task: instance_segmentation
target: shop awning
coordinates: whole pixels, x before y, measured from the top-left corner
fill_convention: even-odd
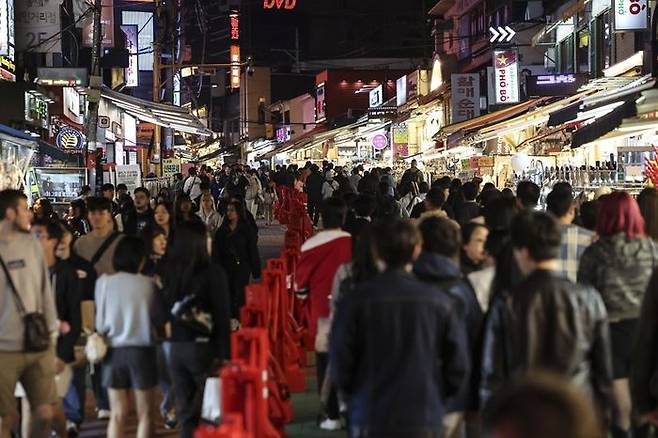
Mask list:
[[[140,120],[176,130],[182,132],[202,136],[211,136],[212,132],[201,123],[198,118],[191,114],[187,109],[180,107],[152,102],[123,94],[112,90],[105,86],[101,90],[101,97],[107,99],[130,115]]]
[[[596,118],[594,121],[579,128],[572,136],[571,149],[575,148],[594,141],[602,137],[608,133],[619,127],[624,119],[634,116],[636,112],[635,97],[626,100],[625,102],[606,114]]]
[[[36,146],[35,138],[34,138],[28,134],[10,127],[5,125],[0,124],[0,133],[4,134],[8,136],[13,137],[18,140],[22,140],[31,143],[30,146]]]
[[[327,131],[326,127],[321,126],[314,129],[303,134],[297,138],[288,142],[282,144],[278,147],[256,158],[260,159],[269,159],[280,153],[286,152],[300,148],[314,140],[313,139],[313,136]]]
[[[436,140],[444,139],[460,131],[463,132],[505,120],[518,115],[527,111],[534,106],[546,101],[549,97],[542,97],[535,99],[530,99],[522,103],[471,119],[445,126],[433,137]]]
[[[480,142],[485,141],[514,132],[520,131],[529,127],[542,125],[548,122],[551,113],[577,102],[589,94],[594,93],[590,89],[572,96],[567,97],[543,106],[539,106],[531,110],[526,113],[507,120],[486,126],[468,138],[472,142]]]

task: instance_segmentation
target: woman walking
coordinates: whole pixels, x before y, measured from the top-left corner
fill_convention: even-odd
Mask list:
[[[208,253],[205,227],[200,223],[186,223],[177,228],[167,265],[173,267],[165,273],[162,301],[171,329],[165,347],[168,367],[171,374],[176,402],[176,410],[181,429],[181,438],[191,438],[200,420],[201,404],[205,380],[209,373],[215,371],[220,362],[229,358],[230,309],[229,292],[226,275],[221,267],[212,262]]]
[[[245,219],[245,212],[243,204],[238,201],[231,201],[228,206],[225,220],[218,230],[213,241],[212,254],[213,260],[222,266],[227,273],[231,296],[231,317],[238,320],[240,308],[245,304],[244,287],[248,284],[251,274],[255,278],[260,278],[260,261],[255,232]]]
[[[612,423],[611,430],[614,438],[630,437],[631,419],[631,401],[629,389],[629,379],[631,363],[632,343],[640,314],[642,300],[653,271],[658,265],[658,247],[645,234],[645,223],[636,201],[627,192],[614,192],[603,199],[597,218],[596,229],[599,239],[586,249],[580,261],[578,272],[578,283],[594,286],[600,293],[606,306],[610,325],[610,336],[612,351],[612,367],[614,382],[613,389],[617,407]]]
[[[197,214],[205,225],[210,236],[213,236],[221,224],[222,218],[218,211],[216,210],[213,196],[209,193],[204,193],[201,198],[201,206]]]
[[[125,428],[127,418],[130,412],[129,391],[133,390],[137,410],[138,422],[137,438],[147,438],[153,436],[154,430],[153,410],[155,403],[153,390],[157,384],[156,349],[152,333],[154,328],[158,325],[154,306],[155,286],[152,279],[139,273],[143,267],[146,259],[146,249],[143,241],[137,237],[126,236],[118,243],[113,260],[116,273],[109,275],[101,275],[96,284],[95,299],[97,308],[96,319],[96,330],[105,339],[108,346],[107,354],[103,360],[102,377],[103,386],[109,389],[111,415],[107,432],[108,438],[121,438],[127,436]]]

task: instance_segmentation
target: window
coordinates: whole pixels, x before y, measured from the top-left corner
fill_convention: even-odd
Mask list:
[[[573,35],[571,35],[565,39],[561,42],[559,47],[560,51],[560,56],[559,71],[562,73],[570,73],[574,72],[574,40]]]
[[[577,73],[588,73],[590,70],[589,57],[590,35],[589,29],[585,28],[577,32],[576,51]]]

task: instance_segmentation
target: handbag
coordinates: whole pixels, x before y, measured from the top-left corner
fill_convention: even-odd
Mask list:
[[[201,308],[198,298],[195,294],[189,294],[179,301],[175,302],[172,308],[171,313],[177,322],[204,336],[208,336],[212,333],[213,327],[213,319],[211,314]]]
[[[7,267],[1,256],[0,263],[4,272],[10,287],[14,295],[18,312],[24,323],[24,352],[42,352],[47,350],[51,344],[50,333],[45,315],[38,311],[27,313],[23,302],[20,296]]]

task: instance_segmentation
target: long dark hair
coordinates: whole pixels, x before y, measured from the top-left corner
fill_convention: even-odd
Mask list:
[[[177,197],[175,205],[175,214],[174,221],[176,225],[181,224],[185,222],[182,211],[181,207],[184,202],[188,202],[192,204],[192,209],[193,211],[193,204],[191,199],[189,195],[185,194],[182,194]],[[192,210],[189,215],[193,215],[194,213]]]
[[[639,207],[645,222],[645,226],[647,235],[658,242],[658,190],[655,188],[645,188],[640,193],[637,199]]]
[[[243,223],[246,221],[246,212],[245,208],[244,203],[238,200],[233,200],[227,205],[233,207],[238,217],[238,224]]]
[[[369,280],[378,274],[378,270],[375,262],[375,258],[373,252],[373,245],[371,225],[367,225],[361,232],[358,237],[354,246],[352,265],[352,279],[355,285]]]
[[[178,225],[167,261],[169,268],[165,271],[164,282],[164,288],[168,299],[172,302],[190,293],[195,286],[199,286],[197,275],[210,265],[210,258],[207,247],[207,235],[205,225],[200,222],[186,222]]]

